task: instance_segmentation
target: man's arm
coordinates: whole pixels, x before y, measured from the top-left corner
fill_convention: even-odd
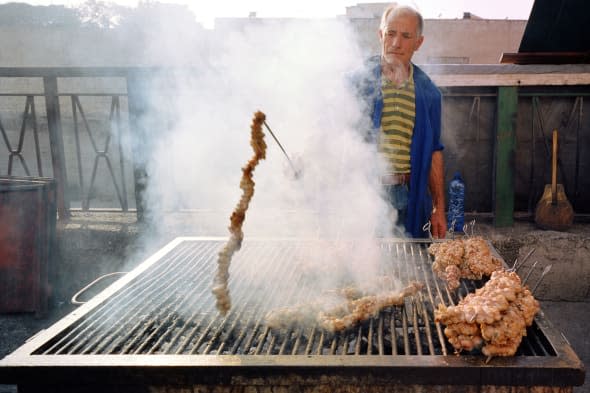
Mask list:
[[[429,176],[429,187],[433,203],[433,210],[431,216],[431,231],[434,238],[444,238],[446,234],[446,230],[447,226],[445,212],[444,182],[443,159],[442,151],[441,150],[433,152],[432,157],[431,168]]]

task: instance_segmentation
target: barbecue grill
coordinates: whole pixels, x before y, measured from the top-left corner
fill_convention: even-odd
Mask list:
[[[227,239],[207,237],[182,237],[173,241],[79,308],[30,340],[0,362],[0,383],[18,384],[19,392],[84,392],[107,391],[144,392],[386,392],[571,392],[574,386],[584,384],[584,366],[563,336],[556,331],[541,311],[528,331],[515,356],[488,359],[479,353],[455,353],[444,337],[444,327],[434,321],[433,311],[439,302],[451,305],[483,283],[464,279],[457,293],[451,293],[432,271],[432,257],[427,253],[428,241],[384,239],[378,241],[379,273],[397,278],[402,282],[419,281],[425,284],[419,294],[406,298],[403,305],[385,309],[377,316],[343,332],[327,332],[316,326],[295,325],[291,328],[275,329],[266,325],[264,317],[268,310],[305,299],[307,283],[315,277],[300,268],[300,260],[311,257],[310,250],[326,249],[331,242],[299,239],[246,239],[232,260],[229,285],[233,306],[225,317],[217,312],[211,286],[217,265],[217,255]],[[359,248],[355,241],[333,241],[342,255]],[[346,276],[345,271],[332,271],[331,276]]]

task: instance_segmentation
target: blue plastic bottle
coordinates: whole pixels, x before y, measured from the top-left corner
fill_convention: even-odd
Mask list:
[[[464,225],[464,210],[465,188],[463,180],[459,172],[456,172],[453,179],[449,182],[449,202],[447,222],[450,230],[454,220],[454,226],[453,230],[456,232],[462,232]]]

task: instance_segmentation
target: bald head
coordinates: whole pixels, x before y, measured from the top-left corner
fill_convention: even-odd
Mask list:
[[[422,36],[423,32],[423,27],[424,23],[422,15],[418,11],[413,8],[409,6],[403,5],[398,5],[397,3],[393,3],[387,6],[382,15],[380,25],[380,30],[383,31],[385,30],[389,22],[393,19],[400,16],[410,16],[416,18],[417,31],[415,32],[418,37]]]

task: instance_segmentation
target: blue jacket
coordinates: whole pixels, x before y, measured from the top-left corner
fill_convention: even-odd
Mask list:
[[[412,237],[419,238],[429,235],[421,229],[429,221],[433,206],[432,201],[428,188],[428,182],[431,165],[432,152],[445,148],[440,141],[441,133],[441,116],[442,96],[439,90],[429,77],[418,67],[414,65],[413,73],[415,86],[416,106],[416,114],[410,153],[411,174],[409,192],[408,211],[405,224],[406,230]],[[381,119],[383,108],[383,99],[381,91],[381,77],[380,56],[370,58],[362,74],[355,76],[353,82],[365,105],[365,109],[371,120],[371,124],[367,139],[373,143],[377,142],[381,124]]]

